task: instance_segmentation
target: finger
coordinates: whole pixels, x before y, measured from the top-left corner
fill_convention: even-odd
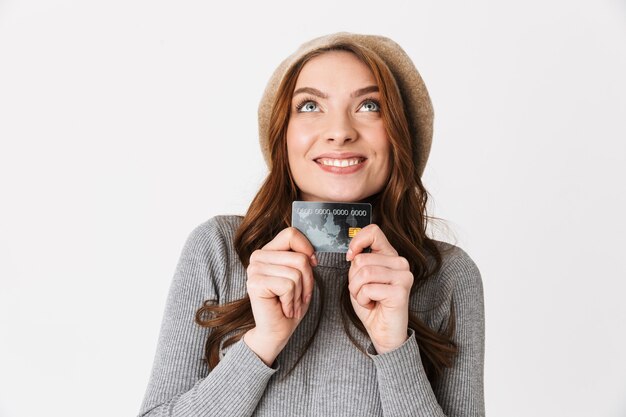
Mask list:
[[[314,279],[311,266],[317,266],[317,260],[315,256],[315,252],[313,247],[309,240],[297,228],[289,227],[284,229],[271,241],[265,245],[263,249],[271,251],[289,250],[306,255],[310,260],[308,267],[304,265],[299,269],[303,272],[303,302],[312,296],[314,285]]]
[[[413,274],[409,271],[400,271],[394,270],[384,267],[370,265],[361,269],[359,272],[352,276],[348,276],[349,282],[348,289],[351,294],[357,294],[364,285],[378,283],[398,287],[408,293],[409,293],[413,284]]]
[[[259,262],[269,264],[282,265],[297,269],[302,273],[302,301],[312,294],[314,286],[314,278],[309,259],[306,254],[296,252],[264,250],[258,250],[253,252],[250,258],[250,263]]]
[[[294,307],[295,283],[290,279],[260,274],[255,274],[254,277],[247,281],[247,288],[252,303],[256,300],[275,300],[277,297],[281,305],[282,310],[285,317],[290,318],[294,317]]]
[[[293,252],[286,250],[268,250],[264,249],[255,251],[251,255],[250,262],[259,262],[267,264],[283,265],[302,270],[305,269],[310,269],[310,259],[308,255],[300,252]]]
[[[358,304],[366,308],[372,308],[378,302],[390,308],[403,307],[406,303],[406,293],[398,287],[384,284],[373,283],[364,285],[354,297]]]
[[[361,269],[358,273],[354,274],[349,271],[348,278],[349,283],[348,286],[349,292],[354,295],[358,293],[363,285],[370,283],[377,283],[391,285],[395,284],[392,274],[393,271],[385,267],[370,266]]]
[[[370,265],[375,265],[384,266],[391,269],[398,270],[410,270],[410,266],[406,258],[399,256],[393,256],[376,253],[361,253],[354,256],[352,261],[351,268],[356,272],[362,267]]]
[[[398,255],[397,251],[393,248],[378,225],[372,223],[361,230],[354,236],[350,242],[348,251],[346,255],[346,260],[351,261],[355,255],[362,252],[364,248],[370,247],[372,252],[387,255]]]
[[[267,243],[262,249],[267,250],[284,251],[289,250],[305,254],[313,261],[314,249],[308,239],[297,229],[293,227],[288,227],[279,232],[274,239]]]
[[[358,304],[362,307],[367,308],[365,309],[371,310],[376,307],[376,302],[372,301],[366,304],[360,304],[356,299],[354,295],[350,294],[350,298],[353,303],[357,303]]]
[[[254,274],[259,275],[283,278],[292,280],[295,284],[294,303],[294,309],[296,313],[300,310],[303,303],[302,293],[303,283],[302,272],[298,269],[283,265],[267,264],[257,262],[252,263],[249,270]]]

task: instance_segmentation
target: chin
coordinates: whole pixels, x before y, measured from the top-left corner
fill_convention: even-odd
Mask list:
[[[343,186],[338,186],[339,184],[326,185],[324,184],[317,184],[309,188],[314,190],[303,190],[299,188],[300,192],[299,193],[301,199],[305,199],[309,201],[347,202],[364,202],[374,195],[383,190],[371,187],[365,188],[357,187]],[[322,192],[314,192],[316,191],[324,191]]]
[[[347,192],[345,193],[340,193],[324,196],[327,198],[323,201],[340,202],[358,202],[367,198],[367,195],[362,193]]]

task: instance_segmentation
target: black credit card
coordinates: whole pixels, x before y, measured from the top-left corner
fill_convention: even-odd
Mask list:
[[[314,247],[316,252],[337,252],[346,253],[351,239],[363,228],[371,223],[371,204],[367,203],[308,202],[295,200],[292,204],[292,225],[304,234]]]

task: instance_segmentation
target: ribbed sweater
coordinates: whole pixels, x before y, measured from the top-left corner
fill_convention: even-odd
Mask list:
[[[377,354],[370,339],[348,321],[352,334],[366,351],[362,352],[350,341],[344,330],[341,318],[340,294],[345,285],[350,265],[343,253],[317,252],[318,265],[312,269],[316,283],[309,310],[272,366],[268,366],[241,340],[220,350],[220,363],[211,370],[203,360],[205,343],[210,330],[196,325],[193,316],[206,299],[222,304],[246,297],[246,271],[234,248],[233,241],[241,216],[216,216],[197,226],[188,236],[174,274],[167,299],[151,375],[138,416],[351,416],[378,416],[471,417],[484,415],[483,373],[484,353],[484,312],[482,279],[476,264],[460,247],[435,241],[444,251],[442,269],[410,297],[410,307],[431,329],[442,330],[447,324],[452,307],[455,313],[455,332],[453,338],[459,350],[453,367],[447,369],[432,387],[426,376],[413,329],[408,329],[408,339],[393,351]],[[307,351],[289,376],[283,378],[295,362],[315,328],[319,313],[319,329]],[[320,285],[324,290],[323,310],[320,310]]]

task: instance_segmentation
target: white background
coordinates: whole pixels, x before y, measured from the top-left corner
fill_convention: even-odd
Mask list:
[[[278,63],[307,39],[337,31],[380,34],[396,40],[410,54],[429,88],[436,114],[433,147],[424,177],[435,215],[447,220],[448,236],[471,255],[483,274],[486,308],[485,398],[488,416],[626,416],[626,284],[625,248],[626,108],[626,5],[624,1],[466,1],[234,2],[228,5],[204,1],[100,1],[0,0],[0,416],[104,416],[137,414],[149,376],[168,287],[185,240],[193,228],[215,214],[243,214],[267,172],[257,141],[257,105],[268,78]]]

